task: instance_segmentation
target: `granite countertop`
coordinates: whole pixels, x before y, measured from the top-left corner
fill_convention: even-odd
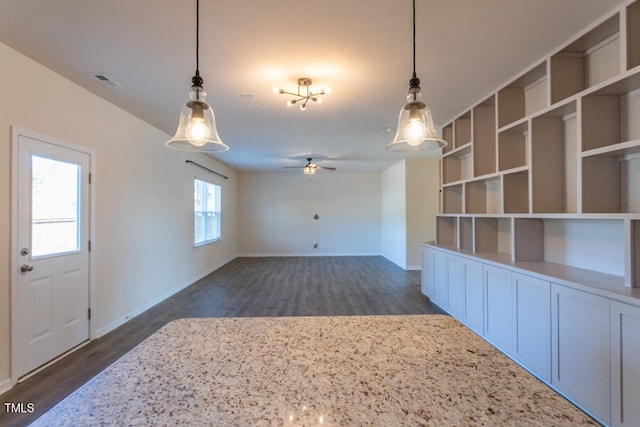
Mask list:
[[[415,315],[409,316],[302,317],[181,319],[170,323],[147,339],[35,422],[36,426],[144,425],[295,426],[427,425],[432,426],[555,426],[598,425],[578,409],[454,319],[443,315]]]

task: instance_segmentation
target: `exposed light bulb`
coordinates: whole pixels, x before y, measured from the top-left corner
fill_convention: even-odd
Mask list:
[[[305,109],[306,111],[306,102],[304,103],[300,106],[300,110],[304,111]]]
[[[201,146],[205,145],[210,136],[210,130],[202,118],[192,118],[189,124],[185,130],[186,135],[190,143],[195,146]]]
[[[407,143],[412,146],[417,146],[421,144],[427,135],[427,128],[424,123],[419,119],[416,118],[409,120],[409,122],[402,132],[407,139]]]
[[[281,91],[280,93],[281,89],[277,87],[274,87],[273,90],[273,92],[277,94],[281,93]]]
[[[293,105],[298,101],[294,100],[290,100],[288,101],[287,102],[287,106],[291,107]]]

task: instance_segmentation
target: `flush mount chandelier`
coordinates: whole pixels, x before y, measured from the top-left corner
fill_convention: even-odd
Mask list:
[[[322,102],[322,96],[329,93],[329,88],[319,88],[312,86],[312,78],[302,77],[297,80],[298,87],[297,88],[297,92],[290,92],[278,87],[274,87],[274,93],[278,94],[289,95],[293,97],[287,101],[287,105],[290,106],[300,102],[300,109],[304,111],[309,101],[320,103]]]

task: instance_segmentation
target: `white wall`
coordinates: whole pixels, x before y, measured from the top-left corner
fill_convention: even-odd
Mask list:
[[[406,164],[406,220],[407,224],[406,251],[406,257],[407,269],[421,269],[422,261],[421,243],[436,240],[436,216],[439,212],[440,159],[436,158],[425,158],[423,159],[407,159]]]
[[[439,191],[440,173],[439,158],[404,159],[384,171],[381,178],[382,184],[382,254],[388,259],[405,269],[421,269],[421,243],[436,239],[436,216],[439,211]]]
[[[381,251],[380,229],[381,215],[379,173],[361,173],[319,172],[310,180],[301,172],[239,172],[238,199],[238,224],[239,254],[247,255],[379,255]],[[312,219],[317,212],[319,220]],[[312,248],[316,242],[319,248]]]
[[[0,188],[0,387],[7,385],[10,374],[10,272],[11,126],[15,126],[95,150],[94,192],[96,197],[95,234],[92,238],[95,261],[95,287],[92,330],[101,334],[120,324],[130,315],[136,314],[236,256],[236,173],[210,157],[202,155],[188,155],[165,148],[163,143],[169,136],[0,43]],[[188,157],[230,176],[228,181],[220,181],[223,187],[223,241],[194,249],[192,243],[193,176],[199,171],[184,162]],[[179,111],[176,105],[176,120]]]
[[[381,177],[382,195],[381,201],[382,207],[382,255],[386,258],[403,268],[407,268],[407,255],[406,251],[407,243],[406,204],[406,161],[403,160],[388,168],[383,172]]]

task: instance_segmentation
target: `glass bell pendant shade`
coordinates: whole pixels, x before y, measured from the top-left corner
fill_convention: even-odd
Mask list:
[[[419,87],[411,87],[407,95],[407,104],[403,106],[400,112],[396,134],[392,142],[387,145],[386,149],[390,151],[418,151],[423,152],[428,151],[437,150],[446,146],[447,142],[439,138],[437,131],[434,125],[430,109],[421,99],[422,95]]]
[[[229,150],[228,146],[222,142],[217,132],[213,109],[205,102],[206,92],[202,86],[193,85],[190,94],[190,99],[182,108],[177,131],[173,137],[165,143],[166,146],[175,149],[185,151],[210,152],[219,152]]]

